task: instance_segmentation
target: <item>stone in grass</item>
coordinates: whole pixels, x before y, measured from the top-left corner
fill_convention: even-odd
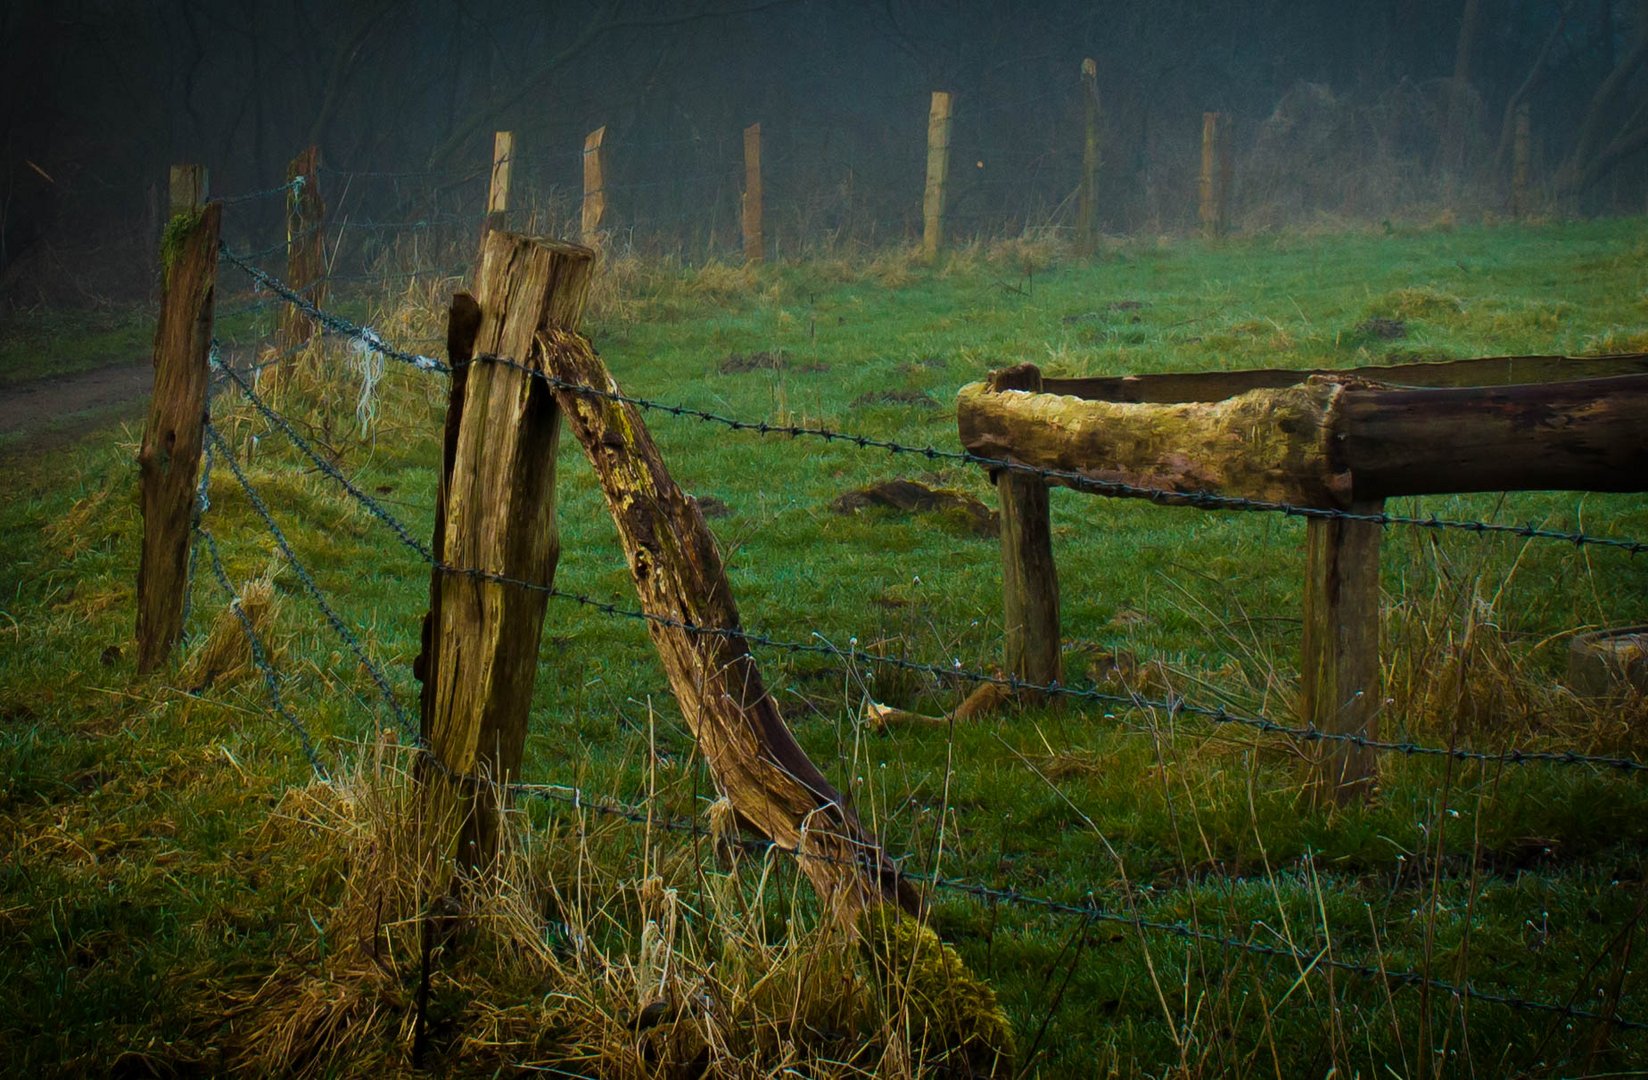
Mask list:
[[[946,512],[958,515],[975,535],[984,538],[999,537],[999,515],[973,496],[962,492],[934,488],[918,481],[903,479],[895,479],[874,484],[839,496],[830,506],[838,514],[849,514],[871,506],[887,507],[908,512]]]
[[[930,927],[890,905],[882,904],[867,908],[859,917],[861,954],[871,967],[874,982],[889,1013],[907,1018],[911,1040],[926,1066],[939,1068],[938,1076],[1007,1077],[1014,1075],[1015,1042],[1011,1026],[991,987],[972,973],[954,949],[942,942]]]

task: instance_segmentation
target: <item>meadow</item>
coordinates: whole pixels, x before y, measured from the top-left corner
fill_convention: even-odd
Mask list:
[[[476,910],[465,953],[441,964],[421,1010],[417,896],[396,836],[408,796],[406,742],[368,675],[321,617],[231,472],[218,462],[204,515],[233,588],[268,645],[280,697],[315,740],[331,780],[316,779],[199,551],[187,640],[168,673],[133,674],[137,427],[126,424],[43,454],[8,446],[0,513],[0,921],[0,1038],[8,1071],[42,1073],[384,1075],[423,1066],[447,1074],[758,1076],[968,1075],[923,1038],[914,1007],[819,921],[794,863],[666,827],[705,816],[715,795],[640,622],[551,601],[522,779],[556,797],[522,800],[506,868]],[[677,480],[707,508],[748,630],[841,648],[843,657],[755,651],[791,725],[810,754],[914,875],[972,882],[1002,895],[931,890],[930,924],[999,998],[1024,1076],[1623,1076],[1648,1064],[1648,1031],[1577,1013],[1648,1022],[1637,935],[1648,900],[1648,779],[1618,770],[1386,756],[1376,798],[1341,808],[1307,791],[1299,745],[1185,714],[1067,701],[954,724],[880,726],[864,719],[867,701],[941,717],[969,687],[875,664],[860,652],[989,671],[1001,652],[1000,547],[972,514],[834,505],[867,484],[900,477],[995,505],[981,470],[827,443],[745,433],[655,413],[647,419]],[[1496,355],[1648,352],[1648,219],[1257,235],[1211,244],[1174,238],[1115,241],[1086,261],[1038,239],[965,246],[929,266],[902,249],[762,267],[611,260],[585,328],[625,392],[709,411],[957,449],[953,401],[959,386],[1023,360],[1062,375],[1369,364]],[[1583,700],[1562,684],[1572,632],[1648,622],[1648,561],[1613,549],[1392,527],[1384,541],[1385,737],[1497,752],[1513,747],[1646,758],[1644,702]],[[1055,490],[1052,499],[1069,675],[1153,700],[1174,697],[1287,720],[1297,679],[1304,524],[1274,515],[1167,508]],[[230,385],[217,387],[212,418],[310,572],[410,711],[430,567],[295,451]],[[333,341],[301,358],[303,374],[271,398],[309,440],[419,537],[430,535],[447,385],[440,377],[392,365],[368,388],[359,352]],[[558,588],[633,607],[628,569],[582,451],[567,437],[560,447]],[[1400,501],[1392,510],[1648,538],[1648,497],[1540,492]],[[440,339],[452,278],[353,293],[338,306],[394,343]],[[53,320],[53,352],[67,371],[127,329],[107,318],[84,330]],[[252,363],[267,323],[243,314],[219,327],[227,358]],[[1020,893],[1074,906],[1084,915],[1018,902]]]

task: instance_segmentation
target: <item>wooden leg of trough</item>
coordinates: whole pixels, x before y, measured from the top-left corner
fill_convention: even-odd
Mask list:
[[[1379,575],[1381,527],[1371,523],[1311,518],[1307,525],[1307,545],[1301,700],[1301,721],[1323,732],[1377,737],[1381,700],[1379,633],[1380,594]],[[1344,742],[1323,743],[1316,761],[1318,788],[1341,803],[1366,798],[1378,781],[1375,751]],[[1383,502],[1355,504],[1358,513],[1379,513]]]

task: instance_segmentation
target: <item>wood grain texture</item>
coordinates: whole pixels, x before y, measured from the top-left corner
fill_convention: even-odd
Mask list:
[[[606,187],[606,163],[604,151],[604,140],[606,129],[604,125],[586,135],[582,158],[583,174],[583,196],[581,210],[581,240],[592,248],[599,246],[600,230],[607,206]]]
[[[545,383],[522,370],[485,362],[469,365],[466,378],[454,384],[456,427],[448,420],[448,450],[434,552],[443,564],[551,586],[559,551],[553,489],[561,415]],[[518,780],[547,597],[541,591],[435,570],[422,734],[448,774],[482,775],[501,784]],[[542,367],[537,338],[550,330],[577,327],[587,299],[594,253],[575,245],[545,243],[494,230],[485,240],[478,281],[474,353],[512,358],[532,369]],[[460,862],[484,866],[494,851],[492,789],[482,785],[471,793],[459,849]],[[463,347],[465,308],[456,303],[449,338]]]
[[[1000,530],[1003,571],[1004,670],[1027,681],[1044,685],[1062,681],[1062,649],[1058,579],[1053,551],[1048,484],[1044,480],[1000,469],[995,477],[1000,507]],[[994,374],[988,385],[993,393],[1015,390],[1037,393],[1041,385],[1041,374],[1033,365],[1024,365]]]
[[[163,290],[153,349],[154,381],[151,403],[138,456],[143,533],[137,589],[138,673],[147,674],[162,666],[181,637],[188,555],[204,434],[222,206],[213,202],[197,212],[184,210],[170,221],[164,246]]]
[[[1383,529],[1372,523],[1314,519],[1307,522],[1303,637],[1301,653],[1301,722],[1327,732],[1361,735],[1377,739],[1381,702],[1379,556]],[[1315,748],[1318,785],[1330,797],[1343,803],[1367,795],[1377,778],[1377,754],[1372,750],[1343,743],[1327,743]],[[1353,504],[1356,513],[1381,513],[1382,501]]]
[[[673,480],[638,411],[631,405],[558,390],[557,400],[597,476],[618,529],[643,611],[655,617],[725,631],[711,636],[652,621],[647,626],[686,721],[706,759],[716,783],[743,821],[776,843],[816,857],[803,857],[799,863],[832,915],[848,923],[868,904],[913,898],[875,839],[861,824],[845,796],[834,788],[795,741],[749,652],[719,551],[696,503]],[[611,392],[619,388],[583,338],[557,331],[545,336],[545,369],[562,380]]]

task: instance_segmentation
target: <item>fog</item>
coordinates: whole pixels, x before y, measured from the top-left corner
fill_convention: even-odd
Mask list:
[[[288,161],[306,145],[319,146],[330,220],[445,226],[471,237],[483,211],[494,130],[516,133],[514,225],[562,232],[576,214],[585,133],[606,126],[608,229],[616,243],[693,262],[737,249],[743,128],[762,124],[768,246],[776,257],[908,241],[919,229],[930,93],[947,90],[955,101],[946,230],[956,239],[1072,229],[1085,130],[1082,60],[1096,60],[1100,156],[1094,225],[1113,236],[1194,229],[1203,112],[1230,114],[1233,229],[1251,231],[1350,221],[1509,214],[1516,110],[1528,110],[1530,208],[1541,213],[1642,212],[1648,182],[1648,2],[1554,0],[1273,0],[996,3],[812,0],[555,3],[429,0],[85,0],[13,2],[0,11],[0,297],[13,304],[137,294],[149,288],[170,163],[206,165],[213,194],[232,197],[281,184]],[[280,227],[279,200],[249,201],[225,220],[231,243]]]

